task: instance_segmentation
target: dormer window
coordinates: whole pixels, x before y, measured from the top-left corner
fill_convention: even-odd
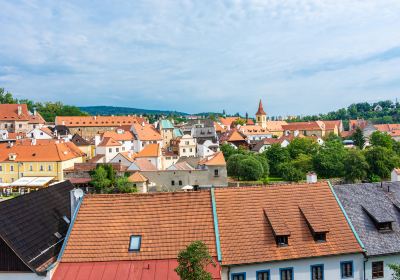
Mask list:
[[[326,242],[326,233],[315,233],[314,236],[314,240],[317,242]]]
[[[392,216],[386,209],[378,207],[370,207],[362,204],[362,208],[371,219],[375,226],[378,231],[383,233],[392,231],[392,222],[395,220]]]
[[[326,237],[329,230],[321,216],[318,212],[314,207],[313,205],[303,205],[299,207],[302,214],[305,219],[313,237],[314,241],[319,242],[326,242]]]
[[[283,218],[281,214],[277,209],[271,207],[269,208],[264,208],[264,213],[272,229],[276,242],[277,246],[287,246],[289,245],[289,241],[290,231]]]
[[[139,235],[132,235],[130,236],[129,251],[138,252],[140,251],[141,243],[141,236]]]
[[[392,222],[384,222],[380,223],[377,223],[376,226],[378,230],[378,231],[385,232],[392,231]]]
[[[288,246],[288,236],[276,236],[276,242],[278,246]]]

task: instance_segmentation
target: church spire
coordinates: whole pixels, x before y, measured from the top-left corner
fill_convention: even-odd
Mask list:
[[[258,110],[256,114],[257,115],[266,115],[265,111],[264,111],[261,99],[260,98]]]

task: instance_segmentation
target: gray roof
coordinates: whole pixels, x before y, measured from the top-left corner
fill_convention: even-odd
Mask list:
[[[400,182],[384,182],[381,188],[381,183],[367,183],[359,184],[337,185],[333,187],[355,229],[366,249],[369,256],[400,253],[400,209],[395,205],[400,205]],[[392,222],[392,227],[393,231],[387,232],[381,232],[377,230],[375,223],[383,223],[386,222]]]

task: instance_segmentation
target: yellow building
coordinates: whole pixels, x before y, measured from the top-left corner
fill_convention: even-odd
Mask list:
[[[83,162],[84,153],[74,144],[70,142],[65,142],[58,140],[31,140],[26,139],[24,140],[19,140],[12,144],[6,143],[0,144],[0,183],[11,183],[23,177],[54,177],[54,181],[60,181],[64,179],[63,173],[64,169],[73,167],[75,163],[79,163]]]

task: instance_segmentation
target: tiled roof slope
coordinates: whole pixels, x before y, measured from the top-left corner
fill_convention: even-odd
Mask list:
[[[379,183],[368,183],[360,184],[338,185],[334,186],[334,189],[361,240],[369,256],[386,254],[400,253],[400,213],[395,204],[400,205],[400,183],[396,182],[385,182],[382,189]],[[386,232],[382,233],[378,231],[373,222],[372,218],[368,216],[367,211],[376,216],[377,220],[393,220],[392,226],[393,232]],[[388,187],[391,192],[386,192]]]
[[[64,125],[68,127],[113,127],[125,125],[130,125],[137,122],[141,122],[144,120],[135,116],[56,116],[55,121],[56,125]]]
[[[161,134],[155,129],[153,125],[144,122],[140,124],[138,123],[133,123],[132,126],[132,131],[137,139],[143,141],[153,141],[162,140]]]
[[[17,255],[34,271],[41,272],[47,268],[54,260],[57,256],[62,245],[62,241],[66,234],[68,229],[68,224],[62,219],[65,215],[70,221],[70,191],[75,187],[68,181],[66,181],[47,188],[17,197],[0,203],[0,237],[5,240]],[[59,239],[53,234],[57,232],[61,233],[62,239]]]
[[[27,105],[25,104],[0,104],[0,120],[5,121],[25,121],[29,120],[30,116]],[[19,105],[21,108],[21,113],[22,114],[18,115],[18,109]]]
[[[121,261],[175,259],[180,251],[195,240],[202,240],[207,246],[212,257],[217,255],[215,241],[211,202],[211,196],[209,190],[200,192],[159,193],[139,194],[99,195],[91,195],[85,196],[73,228],[61,262]],[[128,252],[130,235],[142,235],[140,252]]]
[[[250,187],[215,189],[217,211],[219,223],[219,229],[222,253],[222,265],[228,265],[264,262],[353,253],[362,251],[335,198],[326,182],[314,184],[279,185],[267,187]],[[312,205],[318,211],[329,230],[327,234],[327,242],[315,242],[306,221],[299,208],[300,205]],[[265,212],[272,208],[279,214],[286,232],[290,230],[289,245],[285,247],[277,247],[272,228],[267,219]]]

